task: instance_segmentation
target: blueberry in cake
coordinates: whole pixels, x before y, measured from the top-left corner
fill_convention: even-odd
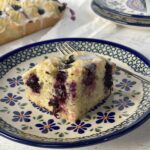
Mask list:
[[[57,117],[65,118],[72,121],[76,120],[80,118],[93,107],[103,99],[109,96],[111,92],[113,84],[112,77],[115,68],[115,64],[111,63],[100,55],[93,54],[85,52],[76,52],[64,57],[55,57],[47,59],[28,71],[23,75],[24,82],[26,86],[26,95],[28,99],[40,106],[45,108]]]
[[[0,45],[8,42],[22,37],[32,33],[48,27],[52,27],[54,25],[60,20],[64,13],[66,8],[66,4],[62,3],[61,3],[57,0],[0,0],[0,38]]]

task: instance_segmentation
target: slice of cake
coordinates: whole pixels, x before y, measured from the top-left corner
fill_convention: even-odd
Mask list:
[[[49,111],[56,116],[61,116],[59,117],[65,118],[72,121],[76,120],[80,118],[94,106],[98,103],[103,99],[109,96],[111,92],[113,83],[112,79],[112,75],[115,65],[109,63],[109,61],[102,57],[98,55],[93,54],[84,52],[77,52],[70,55],[63,57],[59,57],[57,56],[46,60],[40,63],[36,66],[28,71],[23,75],[24,82],[26,86],[26,92],[27,98],[36,104],[47,109]]]

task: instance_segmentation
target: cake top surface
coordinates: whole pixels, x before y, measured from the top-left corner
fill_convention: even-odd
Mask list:
[[[95,54],[91,53],[93,54],[86,52],[72,52],[74,53],[64,56],[59,56],[47,59],[47,60],[44,61],[46,62],[42,62],[38,65],[46,64],[44,63],[48,64],[53,65],[56,67],[62,67],[62,69],[68,69],[72,67],[73,66],[80,67],[88,65],[88,64],[105,61],[106,62],[107,60],[103,57],[99,55]]]
[[[13,23],[21,25],[25,24],[29,22],[34,22],[38,19],[43,19],[43,17],[48,17],[52,16],[57,18],[61,13],[65,10],[66,6],[65,4],[61,4],[59,1],[55,0],[0,0],[0,31],[1,29],[1,28],[5,28],[5,26],[9,23]]]
[[[53,72],[54,74],[60,70],[64,70],[70,72],[71,72],[76,68],[78,68],[78,70],[82,70],[83,68],[87,67],[92,64],[98,64],[99,68],[102,63],[106,63],[108,61],[105,58],[100,55],[95,54],[86,52],[75,52],[69,55],[64,56],[58,55],[51,57],[39,63],[33,68],[30,71],[30,73],[38,70],[38,72],[42,72],[43,70],[49,72]]]

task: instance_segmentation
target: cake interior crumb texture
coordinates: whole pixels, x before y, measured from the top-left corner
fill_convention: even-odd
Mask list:
[[[26,95],[29,100],[41,107],[45,108],[57,117],[64,118],[73,121],[79,119],[85,115],[88,111],[98,103],[111,94],[113,84],[112,80],[112,76],[114,68],[114,64],[112,64],[106,59],[102,56],[85,52],[75,52],[70,55],[61,57],[58,56],[47,59],[28,71],[23,75],[24,82],[26,86]]]

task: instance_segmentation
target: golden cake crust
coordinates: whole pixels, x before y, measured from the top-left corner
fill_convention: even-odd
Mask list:
[[[63,7],[62,3],[51,1],[53,0],[47,1],[41,6],[41,4],[42,0],[23,0],[19,2],[15,0],[1,0],[0,3],[0,9],[1,13],[0,18],[0,38],[0,45],[4,44],[11,41],[15,40],[30,34],[38,31],[45,28],[54,26],[60,19],[63,15],[65,11],[59,11],[58,7]],[[40,10],[41,15],[38,13],[38,9],[42,9]],[[15,10],[14,11],[15,5],[17,10]],[[33,9],[34,7],[34,11],[30,11]]]

